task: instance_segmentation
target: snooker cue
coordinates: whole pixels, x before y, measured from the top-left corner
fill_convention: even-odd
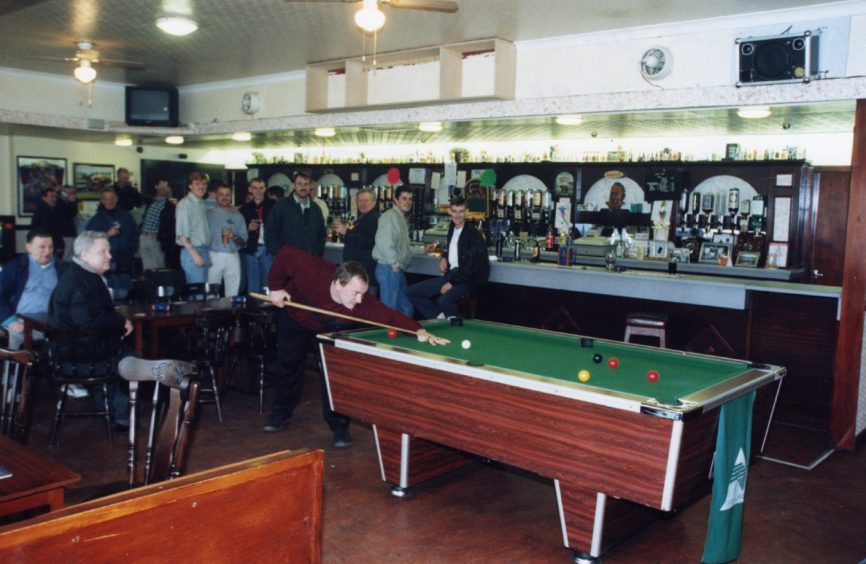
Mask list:
[[[419,332],[368,320],[335,312],[295,302],[287,299],[284,303],[288,306],[313,312],[344,319],[359,323],[376,326],[387,329],[406,333],[417,336]],[[250,292],[249,295],[253,298],[263,301],[271,302],[270,296],[255,292]]]

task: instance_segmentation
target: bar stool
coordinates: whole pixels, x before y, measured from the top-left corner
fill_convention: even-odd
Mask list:
[[[469,294],[456,302],[463,318],[470,319],[476,318],[477,314],[477,297],[473,294]]]
[[[662,314],[640,313],[635,312],[628,315],[626,321],[626,328],[624,341],[630,343],[632,336],[644,336],[658,338],[660,348],[666,348],[666,331],[668,316]]]

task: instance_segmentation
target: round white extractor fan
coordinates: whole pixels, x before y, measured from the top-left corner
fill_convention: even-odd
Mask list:
[[[647,49],[641,57],[640,66],[641,73],[644,78],[652,80],[658,80],[663,78],[669,74],[672,68],[672,56],[670,50],[665,47],[657,46]]]

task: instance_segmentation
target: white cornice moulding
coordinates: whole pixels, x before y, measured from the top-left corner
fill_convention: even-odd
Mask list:
[[[259,85],[285,82],[290,81],[305,80],[306,70],[299,70],[282,73],[267,75],[256,76],[247,78],[204,83],[182,86],[178,87],[179,93],[201,93],[219,90],[224,90],[236,88],[251,88]]]

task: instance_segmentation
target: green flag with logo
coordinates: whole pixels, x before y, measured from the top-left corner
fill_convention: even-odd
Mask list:
[[[756,393],[753,391],[723,405],[720,409],[719,423],[714,464],[714,479],[707,536],[701,562],[707,564],[718,564],[738,559],[740,553],[743,507],[750,454],[751,426],[752,409]]]

